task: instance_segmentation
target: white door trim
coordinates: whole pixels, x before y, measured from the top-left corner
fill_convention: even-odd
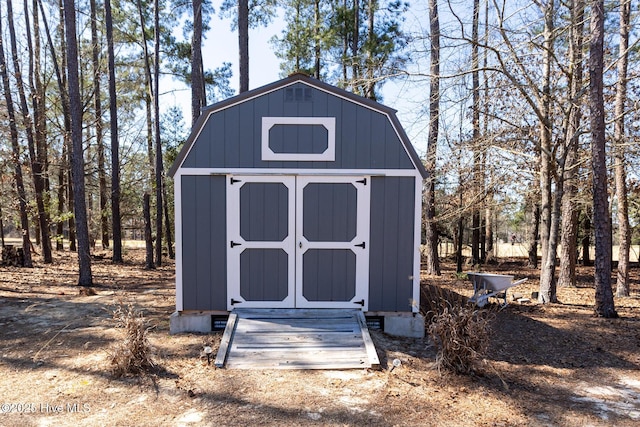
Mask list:
[[[295,303],[295,176],[261,176],[227,175],[227,182],[227,263],[227,309],[231,311],[236,307],[259,308],[293,308]],[[258,182],[282,183],[288,188],[288,212],[287,237],[282,241],[274,242],[254,241],[245,241],[240,234],[240,189],[244,184]],[[281,301],[247,301],[240,295],[240,277],[241,273],[240,256],[243,251],[250,248],[283,249],[288,255],[287,287],[288,291],[286,298]]]
[[[371,180],[370,176],[297,176],[296,188],[296,287],[296,308],[346,308],[368,310],[370,225],[370,196]],[[351,183],[357,190],[357,208],[356,235],[351,242],[309,242],[303,235],[303,190],[308,183]],[[303,296],[303,254],[310,249],[350,249],[356,254],[356,284],[355,295],[349,302],[309,301]],[[364,247],[355,247],[362,242],[364,242]],[[362,306],[357,303],[363,301]]]

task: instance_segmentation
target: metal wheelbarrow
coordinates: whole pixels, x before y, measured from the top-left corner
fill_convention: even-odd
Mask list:
[[[528,278],[513,281],[514,276],[508,275],[473,272],[468,272],[467,277],[472,281],[474,288],[474,295],[468,300],[480,307],[484,307],[488,302],[489,298],[493,297],[504,302],[500,305],[503,307],[507,305],[507,289],[525,282]]]

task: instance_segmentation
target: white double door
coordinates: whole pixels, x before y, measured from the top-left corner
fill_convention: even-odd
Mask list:
[[[368,310],[369,260],[370,176],[227,176],[227,279],[228,309],[244,307],[259,308],[357,308]]]

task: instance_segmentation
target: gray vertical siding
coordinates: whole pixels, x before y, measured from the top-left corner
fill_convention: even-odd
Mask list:
[[[410,278],[413,274],[414,253],[415,189],[415,179],[410,177],[373,177],[371,191],[370,279],[369,290],[369,311],[411,311],[410,301],[413,295],[413,283]]]
[[[182,234],[182,258],[183,306],[184,310],[226,310],[226,178],[222,176],[183,176],[181,180]]]
[[[415,169],[388,117],[383,114],[302,83],[297,83],[289,87],[285,87],[230,107],[211,113],[181,167],[198,168],[273,168],[410,169]],[[261,118],[266,117],[336,117],[336,159],[332,162],[261,161]],[[310,91],[311,99],[304,96],[299,99],[288,100],[287,93],[289,89]],[[297,147],[298,141],[283,140],[278,143],[284,147]],[[297,132],[287,130],[282,136],[297,137]]]

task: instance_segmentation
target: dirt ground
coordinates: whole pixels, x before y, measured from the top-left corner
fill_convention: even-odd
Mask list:
[[[143,251],[130,249],[126,253],[127,264],[113,267],[106,252],[93,261],[96,295],[79,295],[77,286],[75,255],[56,252],[54,266],[37,262],[35,269],[0,267],[0,426],[261,426],[333,425],[347,426],[640,426],[640,270],[633,269],[632,297],[615,299],[620,319],[608,320],[593,317],[593,270],[580,267],[578,288],[559,290],[560,304],[542,306],[532,302],[512,303],[496,313],[489,354],[480,373],[466,377],[434,371],[435,348],[428,339],[401,339],[371,331],[381,360],[381,369],[312,371],[263,370],[247,371],[217,369],[202,356],[203,345],[212,345],[215,354],[222,333],[169,335],[169,316],[174,310],[174,268],[171,262],[154,271],[143,270]],[[119,303],[131,303],[143,311],[151,328],[149,335],[158,372],[131,378],[114,378],[109,371],[114,347],[122,338],[122,329],[116,329],[112,314]],[[526,297],[538,287],[537,272],[512,260],[485,270],[512,273],[518,278],[531,278],[515,290]],[[471,283],[457,279],[449,263],[439,278],[424,278],[423,282],[441,286],[470,297]],[[391,372],[388,368],[396,357],[403,364]]]

